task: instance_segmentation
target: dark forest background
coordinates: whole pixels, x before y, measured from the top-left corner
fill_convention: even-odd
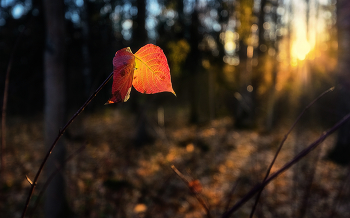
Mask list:
[[[125,103],[104,105],[111,95],[111,81],[96,97],[68,131],[49,168],[53,171],[60,165],[66,164],[66,171],[48,190],[45,201],[61,192],[62,204],[58,207],[54,196],[52,206],[45,206],[45,212],[37,208],[39,216],[58,213],[57,217],[63,216],[90,217],[158,217],[186,217],[200,217],[205,214],[201,207],[164,202],[175,197],[165,190],[178,190],[178,184],[169,183],[171,173],[164,169],[183,153],[191,153],[176,162],[185,169],[191,169],[196,177],[215,177],[217,171],[223,173],[219,165],[238,170],[223,161],[229,156],[217,157],[234,150],[238,152],[241,145],[271,152],[304,107],[324,91],[334,86],[334,92],[326,95],[304,115],[293,138],[293,148],[287,152],[295,154],[303,143],[317,132],[328,128],[350,111],[349,52],[350,32],[350,7],[346,0],[183,0],[67,0],[57,1],[23,0],[0,0],[0,89],[5,91],[6,77],[8,82],[7,119],[8,134],[2,137],[1,158],[2,180],[1,203],[11,196],[19,195],[8,207],[0,207],[6,216],[17,217],[25,198],[24,174],[33,177],[43,155],[61,127],[113,71],[112,60],[116,51],[129,46],[134,53],[148,42],[160,46],[168,59],[173,87],[177,96],[167,93],[144,95],[132,89],[130,99]],[[346,165],[350,162],[349,123],[340,130],[338,137],[331,140],[323,151],[313,156],[293,171],[294,175],[282,186],[286,188],[302,186],[301,200],[285,212],[271,211],[281,200],[263,204],[256,217],[301,217],[316,213],[307,203],[314,177],[302,183],[296,176],[302,171],[308,179],[317,172],[321,159],[333,169],[342,169],[337,182],[345,181],[346,169],[333,163]],[[244,165],[257,174],[252,180],[247,174],[222,181],[223,193],[227,193],[234,181],[246,179],[248,185],[258,181],[270,159],[266,155]],[[73,165],[63,160],[80,144],[86,146]],[[145,162],[151,166],[157,155],[164,156],[164,160],[156,163],[158,172],[138,172]],[[106,172],[89,165],[83,157],[94,152],[94,160],[101,164]],[[145,181],[147,176],[163,181],[154,194],[150,189],[151,181]],[[93,184],[98,184],[115,194],[104,193],[90,199],[88,192],[101,193]],[[330,205],[326,214],[345,216]],[[210,158],[219,159],[214,166],[203,167]],[[58,71],[59,79],[48,80],[51,71]],[[215,215],[224,207],[213,200]],[[114,160],[110,160],[98,152],[114,153]],[[243,153],[241,159],[252,158],[252,152]],[[333,198],[327,201],[339,202],[338,198],[327,189]],[[74,193],[82,198],[75,201],[69,199]],[[219,179],[209,180],[213,188]],[[77,175],[78,170],[91,173]],[[244,143],[245,137],[254,141]],[[297,199],[295,192],[289,199]],[[244,210],[239,217],[247,217]],[[112,162],[118,170],[112,171]],[[58,212],[47,208],[57,207]],[[0,100],[5,100],[1,90]],[[258,159],[264,162],[260,168]],[[80,191],[70,193],[67,189]],[[157,204],[158,199],[166,205]],[[94,203],[99,198],[100,206]],[[57,84],[60,88],[52,90]],[[231,136],[237,141],[232,143]]]
[[[75,111],[112,71],[112,60],[116,51],[129,46],[134,52],[147,43],[156,44],[163,49],[169,61],[174,87],[179,97],[175,100],[164,94],[149,97],[162,104],[189,110],[191,122],[205,122],[220,116],[236,116],[238,126],[243,126],[271,125],[296,108],[302,98],[312,99],[315,95],[335,84],[334,72],[336,53],[335,2],[300,2],[305,13],[299,13],[298,6],[286,1],[117,1],[79,1],[64,1],[65,30],[64,41],[66,46],[65,61],[65,74],[67,107],[67,111]],[[10,96],[8,110],[9,115],[25,115],[30,116],[42,112],[44,102],[43,67],[43,53],[45,46],[45,24],[41,1],[2,1],[1,14],[1,79],[5,82],[5,72],[16,41],[23,31],[14,59],[10,80]],[[296,33],[298,28],[303,29],[305,39],[314,42],[313,49],[303,61],[296,58],[297,52],[292,51],[293,44],[298,43]],[[104,108],[105,99],[99,97],[89,109]],[[334,110],[323,105],[317,112],[326,114],[331,118]],[[312,19],[313,24],[319,22],[324,29],[310,25]],[[109,91],[107,87],[102,95],[109,96]],[[306,23],[301,26],[299,17],[305,15],[300,19]],[[286,106],[275,109],[276,104]],[[140,101],[139,96],[130,100]],[[124,107],[134,107],[132,103]],[[133,90],[132,95],[139,95]]]

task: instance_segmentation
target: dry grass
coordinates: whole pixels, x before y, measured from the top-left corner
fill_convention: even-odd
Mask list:
[[[82,146],[86,145],[85,149],[68,162],[63,172],[67,185],[67,197],[70,207],[78,217],[205,217],[205,212],[196,199],[189,194],[189,189],[174,173],[170,167],[173,163],[189,180],[198,179],[203,187],[202,194],[210,206],[213,217],[221,217],[229,200],[231,206],[249,191],[257,183],[261,181],[279,143],[287,131],[287,127],[280,127],[270,134],[263,134],[256,131],[236,130],[232,128],[232,120],[228,118],[218,119],[204,126],[184,125],[167,125],[164,129],[151,122],[149,127],[155,139],[154,143],[139,148],[132,143],[135,132],[135,117],[120,110],[115,110],[99,114],[84,114],[68,128],[70,138],[65,138],[68,154],[73,153]],[[349,204],[347,200],[350,196],[348,187],[337,197],[339,191],[347,174],[347,169],[338,166],[324,159],[326,152],[334,143],[335,137],[331,136],[311,154],[298,164],[279,177],[266,187],[261,197],[255,217],[299,217],[301,208],[306,207],[305,217],[329,217],[337,200],[335,217],[350,217]],[[8,140],[5,158],[6,162],[6,170],[1,176],[0,207],[2,217],[20,217],[29,187],[24,175],[33,178],[46,151],[43,144],[43,126],[41,117],[30,120],[10,119],[8,130]],[[272,171],[275,171],[294,156],[296,149],[302,149],[318,138],[322,130],[303,130],[290,136],[283,148]],[[236,213],[234,217],[248,217],[254,200],[251,200]],[[46,179],[42,176],[32,201],[33,202]],[[42,202],[32,217],[43,217]],[[305,191],[310,191],[309,196],[305,198]],[[231,197],[230,192],[235,185],[236,187]]]

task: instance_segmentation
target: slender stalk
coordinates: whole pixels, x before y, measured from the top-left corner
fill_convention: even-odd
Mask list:
[[[331,88],[325,91],[321,94],[308,105],[307,105],[299,115],[289,130],[285,135],[280,144],[270,165],[269,166],[265,176],[263,180],[263,184],[266,179],[267,179],[274,164],[280,151],[282,148],[284,143],[288,137],[291,132],[294,128],[300,119],[307,109],[308,109],[318,100],[326,94],[334,90],[334,87]],[[254,213],[260,197],[264,187],[262,187],[260,191],[258,193],[250,215],[250,218],[252,218]]]
[[[190,189],[192,195],[195,196],[195,197],[202,206],[206,212],[208,218],[212,218],[211,217],[210,211],[208,206],[205,202],[203,198],[197,193],[193,191],[190,187],[190,183],[180,171],[173,165],[171,167],[172,169],[181,179]]]
[[[39,194],[38,195],[37,197],[32,211],[30,216],[31,218],[33,214],[39,204],[40,200],[49,184],[50,184],[51,180],[54,178],[57,173],[61,172],[63,165],[61,165],[57,167],[57,169],[53,172],[51,174],[48,178]],[[86,145],[85,144],[82,146],[68,157],[66,159],[64,163],[66,163],[72,159],[78,154],[85,149]]]
[[[299,153],[290,161],[285,164],[284,166],[274,173],[272,174],[265,180],[261,183],[258,184],[249,192],[227,212],[223,214],[222,218],[228,218],[231,214],[237,210],[243,205],[257,193],[266,186],[273,180],[279,176],[281,174],[299,161],[308,154],[320,144],[330,135],[336,131],[342,125],[349,120],[350,120],[350,113],[345,116],[339,121],[331,128],[327,131],[325,132],[315,141]]]
[[[24,218],[26,212],[32,195],[37,184],[38,179],[47,161],[58,141],[68,127],[74,120],[86,107],[98,93],[107,83],[112,77],[113,75],[113,71],[102,84],[98,88],[88,99],[81,107],[72,117],[59,132],[58,135],[52,144],[44,159],[41,164],[33,181],[33,183],[29,192],[23,212],[21,217]]]

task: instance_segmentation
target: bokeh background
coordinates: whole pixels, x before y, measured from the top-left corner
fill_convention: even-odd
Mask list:
[[[279,143],[301,111],[322,92],[334,86],[334,92],[327,94],[307,111],[284,146],[273,171],[279,168],[350,110],[349,103],[348,55],[350,11],[347,0],[195,0],[68,0],[56,1],[61,27],[51,22],[45,13],[47,1],[33,0],[0,0],[0,99],[7,102],[2,129],[0,203],[0,216],[20,218],[30,186],[24,176],[33,179],[46,152],[60,129],[113,70],[112,60],[116,51],[129,46],[134,53],[146,43],[156,44],[162,48],[168,60],[173,87],[177,96],[170,93],[144,95],[132,89],[130,99],[125,103],[104,105],[111,95],[111,80],[67,130],[57,149],[60,156],[49,165],[59,179],[53,179],[45,195],[40,192],[50,174],[48,169],[41,178],[29,206],[28,216],[37,217],[205,217],[207,213],[189,192],[188,188],[169,167],[173,164],[191,181],[198,179],[203,187],[202,193],[210,208],[212,217],[219,217],[262,179]],[[349,126],[337,137],[332,135],[324,144],[266,188],[254,217],[349,217],[349,194],[347,165],[350,159]],[[55,82],[63,87],[60,91],[48,96],[51,85],[45,85],[48,69],[47,54],[58,52],[62,48],[55,70],[59,68],[61,77]],[[56,99],[61,99],[59,120],[53,127],[55,133],[49,133],[48,125],[53,123],[48,115],[49,105]],[[249,201],[233,217],[248,217],[254,201]],[[50,197],[59,212],[50,211]],[[62,197],[50,190],[58,190]]]

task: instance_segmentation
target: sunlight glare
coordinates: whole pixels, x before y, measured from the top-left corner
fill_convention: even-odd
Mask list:
[[[229,54],[233,53],[233,52],[236,48],[236,44],[232,41],[228,41],[230,42],[226,42],[224,46],[227,53]]]
[[[311,48],[309,43],[306,39],[302,39],[298,38],[293,44],[292,51],[293,56],[299,59],[300,60],[304,60],[307,54],[310,52]]]
[[[238,34],[233,32],[229,30],[225,32],[224,39],[224,44],[225,42],[224,46],[226,53],[232,55],[234,52],[236,48],[236,43],[234,41],[238,39]]]

